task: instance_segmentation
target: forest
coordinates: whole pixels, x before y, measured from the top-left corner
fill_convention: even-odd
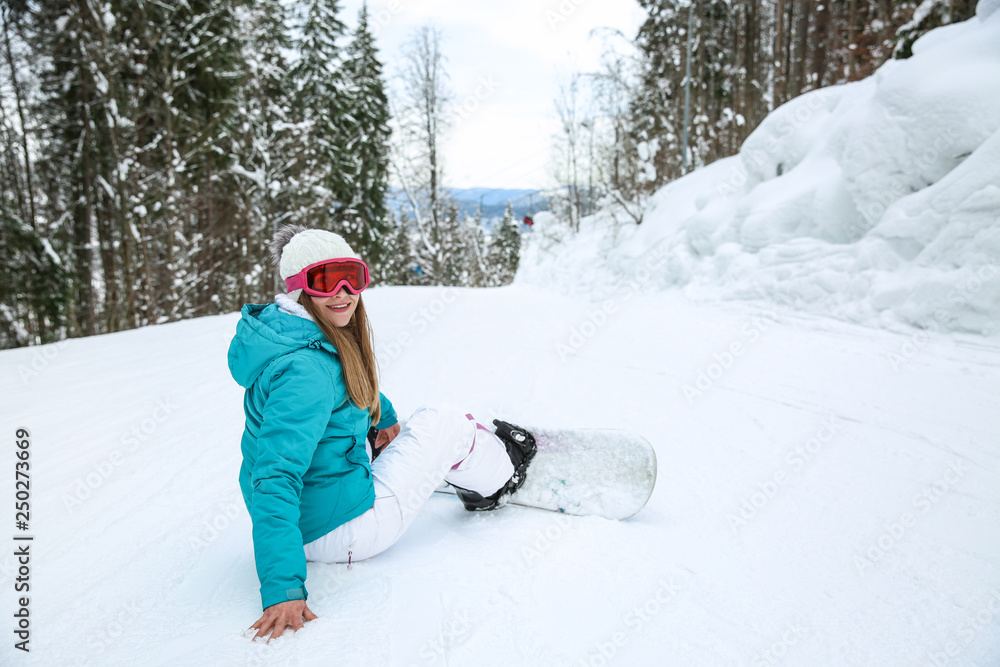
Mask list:
[[[936,27],[969,19],[975,15],[976,0],[636,0],[648,15],[635,36],[610,35],[602,70],[576,73],[562,86],[556,104],[563,130],[556,144],[559,173],[567,191],[555,204],[560,215],[576,228],[580,217],[601,208],[627,224],[641,224],[644,201],[654,190],[694,169],[734,154],[767,114],[788,100],[815,89],[864,79],[889,59],[910,57],[915,40]]]
[[[503,285],[516,271],[520,230],[511,209],[493,226],[459,212],[441,179],[439,147],[449,116],[439,32],[431,25],[415,31],[404,56],[402,98],[390,101],[382,62],[364,8],[348,30],[338,0],[189,0],[180,3],[151,0],[0,0],[3,34],[0,78],[0,348],[17,347],[238,310],[243,303],[270,301],[277,286],[265,243],[279,224],[296,223],[338,231],[369,262],[375,284]],[[626,52],[609,51],[604,70],[574,75],[554,101],[563,128],[554,157],[559,184],[552,208],[572,225],[599,206],[617,207],[630,223],[641,224],[643,202],[652,191],[692,169],[733,153],[771,109],[806,91],[862,78],[890,58],[906,58],[916,38],[934,27],[973,16],[975,1],[801,0],[638,0],[648,16]],[[407,205],[395,216],[385,205],[390,184],[403,191]]]

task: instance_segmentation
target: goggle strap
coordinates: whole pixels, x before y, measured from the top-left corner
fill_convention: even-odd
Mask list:
[[[286,290],[289,292],[304,288],[306,280],[304,272],[300,272],[286,279],[285,278]]]

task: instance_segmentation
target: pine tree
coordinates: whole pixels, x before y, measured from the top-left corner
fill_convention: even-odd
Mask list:
[[[389,161],[389,105],[382,74],[382,68],[369,26],[367,3],[359,12],[358,25],[347,51],[344,69],[350,96],[348,111],[345,118],[345,161],[347,166],[344,176],[350,189],[350,196],[337,211],[336,216],[347,239],[355,250],[365,258],[375,278],[382,279],[391,270],[387,265],[392,262],[387,245],[392,226],[386,203]]]
[[[236,112],[242,80],[244,51],[235,6],[240,0],[189,0],[181,4],[144,3],[144,13],[130,14],[129,30],[138,36],[136,47],[143,60],[134,94],[138,133],[134,146],[144,180],[136,222],[144,247],[142,265],[154,299],[145,304],[144,322],[166,321],[219,312],[236,307],[235,284],[240,262],[232,220],[239,219],[238,191],[231,168],[235,158]]]
[[[49,227],[38,214],[39,206],[34,163],[29,137],[40,120],[37,116],[29,116],[29,103],[38,91],[21,74],[29,69],[33,60],[30,45],[22,36],[32,33],[35,28],[23,6],[18,10],[4,2],[0,7],[3,25],[3,55],[0,75],[6,83],[5,95],[0,95],[0,348],[51,342],[65,336],[65,315],[69,297],[69,279],[53,246]]]
[[[41,137],[42,172],[46,185],[46,216],[64,222],[56,238],[67,243],[66,264],[75,281],[70,313],[73,334],[89,334],[215,311],[226,286],[230,242],[220,230],[219,222],[232,219],[233,208],[224,179],[229,160],[229,125],[239,78],[233,74],[240,52],[232,5],[234,1],[193,0],[172,6],[155,2],[111,3],[97,11],[85,4],[60,0],[43,4],[37,49],[51,58],[41,75],[42,97],[38,112],[47,122]]]
[[[38,13],[34,47],[46,64],[40,75],[40,97],[33,113],[46,120],[40,131],[39,175],[48,196],[41,215],[62,222],[55,235],[57,244],[67,248],[64,258],[72,281],[72,295],[68,316],[72,334],[88,335],[121,326],[121,305],[126,294],[122,278],[129,279],[133,241],[123,207],[127,205],[127,189],[118,170],[123,156],[116,132],[122,125],[118,110],[118,73],[124,56],[116,25],[107,14],[81,10],[80,3],[62,0],[44,3]]]
[[[435,284],[461,286],[468,285],[470,259],[462,232],[464,217],[453,198],[447,196],[444,216],[433,237],[434,251],[430,256],[431,260],[441,268]]]
[[[481,212],[477,210],[476,215],[471,217],[460,211],[452,200],[447,210],[448,233],[450,237],[446,241],[448,251],[446,263],[445,284],[463,286],[482,286],[487,284],[487,246],[482,221]]]
[[[61,339],[64,335],[65,312],[69,302],[68,278],[59,259],[43,239],[14,214],[12,203],[5,198],[0,203],[0,263],[0,348],[18,347],[23,345],[47,343]],[[11,191],[4,188],[4,195]]]
[[[382,265],[382,280],[390,284],[400,285],[423,284],[422,276],[414,269],[419,265],[413,249],[414,239],[410,221],[404,208],[399,213],[398,219],[389,236],[387,253],[391,260]]]
[[[305,7],[306,14],[296,45],[298,60],[293,67],[290,76],[294,90],[291,106],[292,122],[300,129],[296,138],[297,150],[292,178],[295,191],[289,221],[311,227],[320,227],[342,232],[334,223],[337,210],[353,197],[346,175],[351,171],[345,148],[346,142],[344,119],[349,109],[349,101],[344,74],[343,55],[338,44],[345,34],[345,27],[338,16],[340,9],[338,0],[310,0]]]
[[[520,225],[515,219],[512,203],[508,201],[503,218],[494,228],[492,237],[490,241],[488,254],[492,285],[502,285],[509,284],[513,279],[519,264],[521,242]]]
[[[285,56],[291,47],[282,0],[258,0],[243,16],[241,31],[245,40],[244,70],[241,98],[234,121],[235,146],[238,162],[232,168],[240,208],[235,223],[236,253],[242,260],[236,275],[236,302],[240,303],[264,301],[279,290],[278,277],[267,254],[268,241],[289,213],[290,168],[293,154],[293,135],[289,127],[289,71]]]
[[[483,221],[481,208],[477,208],[475,215],[471,217],[466,216],[461,232],[464,248],[464,253],[467,257],[467,276],[465,285],[478,287],[489,285],[488,248]]]
[[[632,107],[634,143],[656,144],[658,150],[651,158],[658,177],[652,185],[658,185],[679,173],[679,163],[683,117],[678,115],[678,104],[684,99],[681,84],[685,54],[683,37],[686,33],[686,19],[673,3],[656,0],[639,0],[639,4],[649,13],[635,40],[642,56],[639,75],[639,84]]]
[[[943,25],[967,20],[975,15],[977,0],[923,0],[916,8],[910,21],[899,28],[896,34],[897,42],[892,56],[898,59],[911,57],[913,44],[918,38],[930,30]]]
[[[690,4],[667,0],[639,0],[649,14],[635,39],[642,55],[639,86],[633,105],[633,142],[658,148],[652,160],[657,174],[656,185],[681,175],[683,158],[684,110],[684,81],[688,56],[688,24],[692,24],[689,141],[690,168],[705,164],[735,151],[746,135],[744,111],[758,113],[759,105],[739,92],[762,90],[755,64],[759,41],[748,18],[743,18],[741,30],[736,29],[741,16],[736,4],[720,0],[697,0]],[[737,62],[738,33],[744,43],[739,51],[743,62]],[[745,84],[739,87],[737,79],[743,79]]]
[[[972,17],[976,0],[912,0],[865,2],[858,0],[691,0],[637,0],[648,14],[635,39],[640,58],[628,132],[632,145],[655,149],[651,160],[656,177],[647,184],[651,189],[681,175],[685,74],[688,58],[688,20],[692,23],[689,146],[694,167],[737,152],[743,141],[773,108],[801,94],[826,86],[867,77],[890,56],[895,45],[896,57],[907,57],[914,39],[936,25]]]

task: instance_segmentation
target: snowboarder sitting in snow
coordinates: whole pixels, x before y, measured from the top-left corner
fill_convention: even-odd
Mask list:
[[[475,422],[471,415],[431,408],[417,409],[401,429],[390,401],[380,393],[372,334],[360,293],[369,285],[368,268],[340,235],[326,231],[286,225],[275,234],[271,249],[288,294],[277,294],[275,304],[245,306],[227,357],[233,378],[246,389],[244,403],[246,423],[241,445],[243,458],[239,481],[250,517],[264,615],[249,628],[257,631],[253,638],[280,636],[288,627],[295,631],[317,616],[306,606],[306,561],[347,562],[369,558],[389,548],[408,527],[428,497],[443,480],[454,486],[467,510],[496,509],[524,480],[526,467],[536,452],[533,437],[514,439],[517,427],[498,421],[496,433]],[[366,448],[366,435],[373,423],[377,431],[376,448],[383,453],[372,463]]]

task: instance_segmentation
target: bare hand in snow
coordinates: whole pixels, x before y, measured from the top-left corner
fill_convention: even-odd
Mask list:
[[[304,626],[303,618],[306,621],[311,621],[317,618],[306,605],[305,599],[287,601],[272,605],[266,608],[262,617],[247,630],[253,629],[257,630],[254,640],[267,636],[270,631],[270,636],[267,641],[280,637],[287,627],[292,627],[293,633]]]

